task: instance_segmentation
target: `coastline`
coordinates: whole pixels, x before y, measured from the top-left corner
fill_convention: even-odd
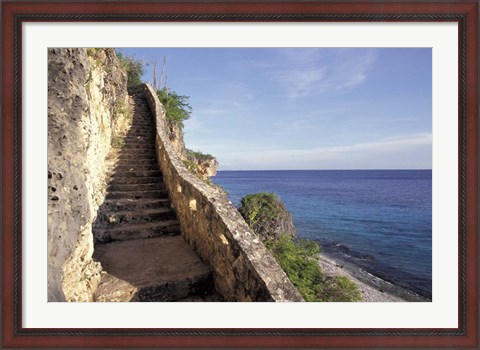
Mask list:
[[[431,302],[429,300],[403,288],[399,287],[372,274],[350,263],[329,255],[328,253],[322,252],[319,256],[319,263],[324,273],[331,276],[340,275],[350,278],[358,287],[362,295],[362,302]]]

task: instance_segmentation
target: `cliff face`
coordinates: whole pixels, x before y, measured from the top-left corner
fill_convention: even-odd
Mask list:
[[[112,144],[128,130],[130,116],[128,96],[126,86],[127,76],[116,56],[113,49],[49,49],[48,104],[48,289],[49,301],[90,301],[99,279],[100,265],[92,261],[93,239],[91,226],[97,209],[105,197],[106,181],[109,170],[113,166]]]
[[[175,124],[169,123],[168,128],[168,134],[170,143],[173,149],[178,155],[181,160],[187,160],[187,157],[185,144],[183,136],[183,133],[179,126]]]
[[[186,162],[186,165],[189,170],[200,178],[205,179],[216,175],[218,166],[218,161],[212,155],[206,155],[186,149],[182,130],[176,125],[169,125],[168,132],[168,138],[172,148],[182,161]]]

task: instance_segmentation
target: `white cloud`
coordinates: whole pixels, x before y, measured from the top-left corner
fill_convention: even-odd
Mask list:
[[[222,169],[333,169],[384,168],[431,168],[432,133],[423,133],[385,138],[373,141],[341,146],[320,147],[308,149],[285,149],[246,151],[240,151],[225,153],[221,151],[218,155]]]
[[[354,88],[365,81],[368,73],[375,61],[376,57],[376,53],[374,49],[282,49],[280,52],[283,59],[277,64],[270,67],[269,72],[273,78],[279,82],[287,91],[288,96],[294,99],[299,97],[332,91],[347,91]]]

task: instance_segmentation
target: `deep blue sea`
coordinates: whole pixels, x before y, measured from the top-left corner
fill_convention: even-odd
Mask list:
[[[265,191],[277,193],[293,216],[299,238],[307,238],[319,242],[325,252],[335,256],[339,256],[379,277],[431,299],[432,259],[432,170],[299,170],[297,171],[220,171],[212,180],[223,187],[229,194],[230,199],[237,207],[243,195]]]

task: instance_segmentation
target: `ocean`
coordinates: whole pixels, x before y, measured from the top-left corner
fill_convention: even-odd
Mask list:
[[[287,171],[221,171],[211,180],[224,188],[229,194],[229,198],[238,208],[241,198],[246,194],[266,191],[277,193],[293,216],[298,237],[317,241],[326,254],[348,262],[396,285],[431,299],[432,291],[432,170],[289,170]]]

